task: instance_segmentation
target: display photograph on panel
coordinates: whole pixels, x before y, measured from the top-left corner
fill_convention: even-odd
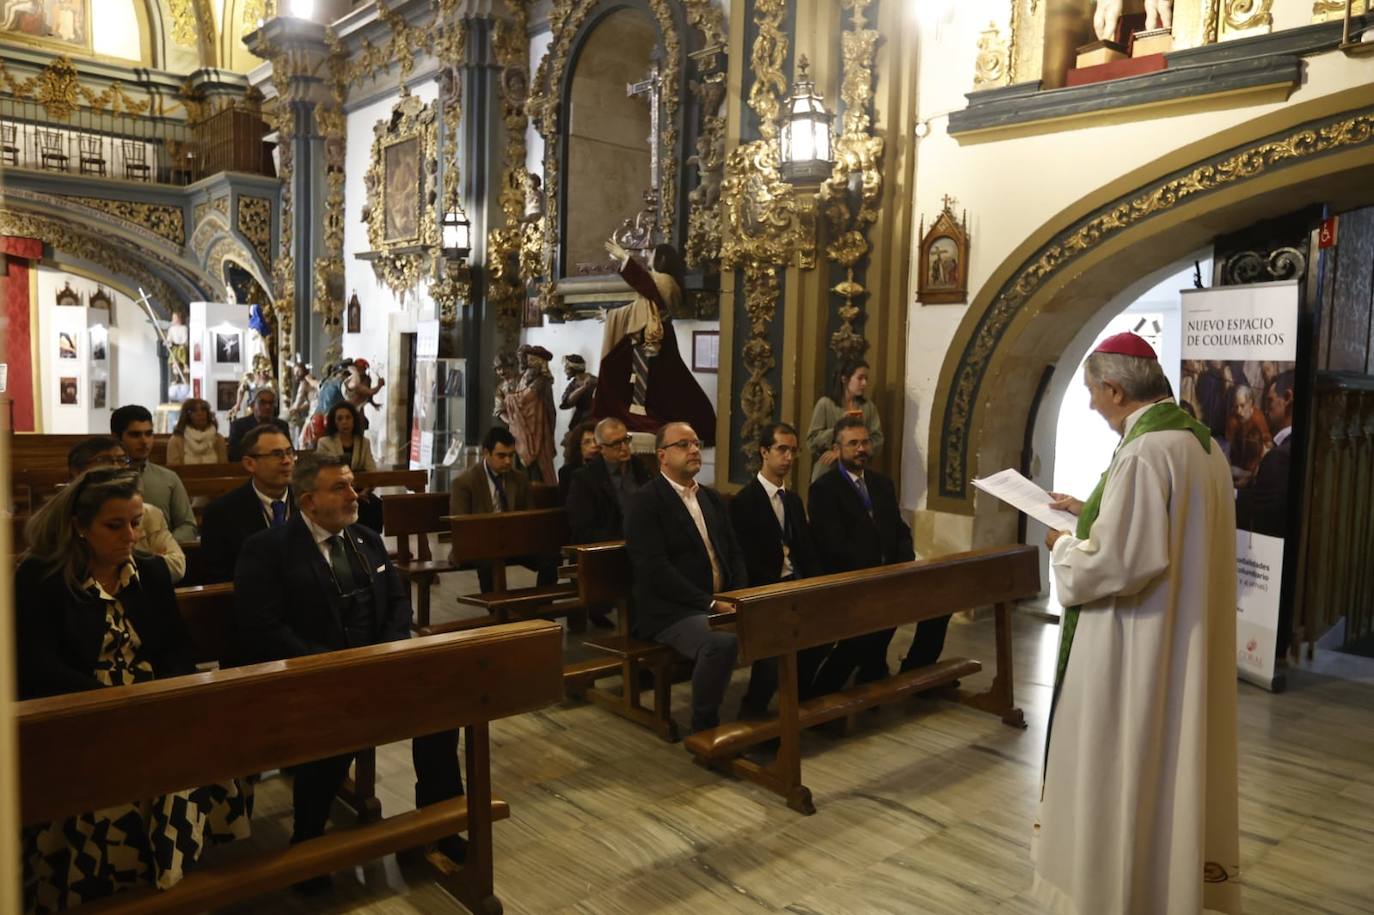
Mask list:
[[[215,363],[220,364],[238,364],[241,360],[241,334],[236,331],[216,331],[215,335]]]
[[[91,335],[90,354],[91,361],[104,362],[107,358],[106,339],[103,334],[98,334],[93,331]]]
[[[60,358],[67,359],[77,359],[77,347],[75,334],[66,331],[58,333],[58,346]]]
[[[106,380],[93,380],[91,388],[91,405],[93,409],[104,409],[106,406]]]
[[[63,405],[78,405],[78,381],[76,377],[68,376],[64,376],[60,378],[59,385],[60,403]]]
[[[226,413],[234,408],[237,400],[238,383],[232,380],[218,380],[216,384],[216,408],[218,412]]]

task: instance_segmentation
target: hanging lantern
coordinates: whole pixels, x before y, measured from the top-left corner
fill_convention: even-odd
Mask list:
[[[469,256],[471,248],[471,224],[456,202],[444,215],[441,225],[441,241],[442,255],[446,261],[461,263]]]
[[[795,184],[817,183],[829,177],[833,169],[831,125],[833,114],[825,109],[822,98],[816,93],[814,82],[809,78],[807,58],[803,55],[799,61],[799,74],[788,102],[788,110],[780,132],[780,168],[783,179]]]

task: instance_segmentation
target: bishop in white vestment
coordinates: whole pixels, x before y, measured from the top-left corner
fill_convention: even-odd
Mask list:
[[[1236,583],[1234,492],[1227,460],[1206,430],[1174,404],[1154,352],[1142,338],[1123,333],[1107,340],[1089,358],[1084,371],[1093,406],[1123,436],[1102,483],[1086,504],[1055,493],[1058,505],[1080,515],[1077,533],[1051,531],[1046,540],[1060,600],[1066,608],[1046,756],[1041,806],[1032,844],[1036,893],[1054,912],[1069,915],[1187,915],[1240,912],[1237,777]]]

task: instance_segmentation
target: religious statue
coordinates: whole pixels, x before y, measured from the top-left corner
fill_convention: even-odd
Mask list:
[[[1098,0],[1094,13],[1094,31],[1099,40],[1116,40],[1118,28],[1124,11],[1124,0]],[[1171,29],[1173,0],[1144,0],[1145,16],[1143,31],[1150,31],[1160,29]]]
[[[496,383],[494,393],[493,418],[509,428],[511,424],[506,398],[508,393],[513,393],[519,378],[516,357],[509,353],[498,353],[492,362]]]
[[[514,389],[506,394],[506,411],[511,432],[515,438],[517,455],[531,474],[531,478],[549,484],[557,484],[557,477],[554,470],[555,444],[554,436],[555,418],[552,387],[553,379],[548,367],[553,354],[543,347],[524,344],[516,352],[521,373]]]
[[[598,378],[587,371],[585,358],[576,354],[571,354],[564,357],[563,364],[565,375],[569,382],[560,401],[560,409],[573,411],[569,423],[569,428],[576,427],[590,416]]]
[[[714,444],[716,416],[710,401],[682,360],[671,324],[671,311],[681,303],[683,266],[677,251],[667,244],[654,247],[652,269],[647,269],[614,240],[606,243],[606,250],[621,262],[620,274],[637,294],[633,302],[607,312],[599,379],[593,399],[592,417],[599,419],[612,416],[621,419],[630,431],[653,432],[669,421],[689,422],[707,445]]]
[[[346,400],[357,409],[362,429],[366,429],[368,425],[364,409],[368,405],[381,408],[372,397],[384,387],[385,381],[379,377],[375,385],[371,382],[370,365],[366,359],[344,359],[330,369],[319,386],[315,407],[309,423],[301,434],[301,447],[312,448],[324,434],[327,416],[337,404]]]
[[[189,395],[190,376],[189,363],[189,332],[183,312],[172,310],[171,320],[166,332],[166,339],[169,392],[169,400],[180,401]]]
[[[524,213],[521,221],[526,223],[537,222],[544,214],[544,201],[541,178],[537,173],[527,172],[525,176],[525,198]]]
[[[294,389],[287,416],[293,440],[300,447],[305,447],[303,441],[305,429],[314,410],[321,383],[311,375],[311,366],[297,353],[293,368]]]
[[[384,378],[378,376],[375,385],[372,381],[369,362],[365,359],[360,358],[351,361],[342,380],[342,391],[344,399],[354,406],[359,415],[361,427],[365,430],[368,426],[365,409],[368,405],[379,410],[382,406],[374,400],[375,396],[381,391],[385,384]]]

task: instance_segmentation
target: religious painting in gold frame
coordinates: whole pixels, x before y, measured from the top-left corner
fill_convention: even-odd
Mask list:
[[[363,180],[367,197],[362,213],[371,250],[362,256],[371,261],[377,279],[398,295],[414,290],[422,277],[432,273],[440,241],[436,210],[437,142],[437,113],[434,104],[426,104],[404,88],[389,116],[375,123],[371,162]]]
[[[0,36],[4,39],[69,51],[76,50],[89,54],[92,50],[91,21],[91,0],[0,0]]]
[[[968,268],[970,241],[967,229],[967,217],[957,221],[952,210],[953,199],[946,196],[943,209],[929,231],[925,230],[922,218],[918,265],[917,300],[923,304],[953,304],[966,303],[968,296]]]

